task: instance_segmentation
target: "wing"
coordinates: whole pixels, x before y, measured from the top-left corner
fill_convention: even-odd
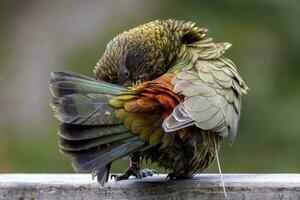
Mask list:
[[[241,107],[241,96],[246,93],[247,87],[238,73],[233,63],[228,59],[217,54],[217,58],[213,59],[206,54],[204,55],[210,59],[198,59],[194,64],[193,68],[179,73],[177,75],[173,80],[174,88],[174,92],[181,94],[185,96],[184,100],[175,108],[171,115],[164,120],[163,126],[166,132],[175,131],[194,124],[198,127],[204,130],[212,130],[222,136],[230,136],[231,143],[235,139]]]

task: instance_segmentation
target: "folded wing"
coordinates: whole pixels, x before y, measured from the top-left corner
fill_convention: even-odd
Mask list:
[[[232,143],[234,141],[237,131],[238,121],[240,116],[241,104],[241,95],[246,93],[247,87],[237,72],[233,63],[228,59],[222,56],[218,58],[207,60],[197,60],[192,69],[178,73],[176,77],[173,80],[174,88],[174,92],[181,94],[185,96],[184,100],[175,108],[171,115],[166,118],[163,124],[163,126],[166,132],[170,132],[178,130],[188,126],[195,125],[204,130],[211,130],[224,137],[229,136]]]

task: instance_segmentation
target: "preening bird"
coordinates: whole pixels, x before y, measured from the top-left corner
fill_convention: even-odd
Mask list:
[[[153,161],[170,172],[168,177],[172,179],[179,179],[189,177],[206,169],[212,164],[220,147],[222,138],[229,137],[232,144],[235,140],[241,111],[241,96],[246,93],[248,88],[237,71],[233,62],[224,56],[224,52],[232,45],[228,43],[215,43],[211,38],[206,36],[208,29],[196,27],[194,23],[175,20],[160,21],[156,20],[137,27],[119,34],[109,42],[103,55],[97,63],[94,69],[95,79],[71,72],[53,72],[50,77],[49,85],[52,96],[51,105],[55,113],[55,117],[63,123],[59,130],[59,148],[62,153],[71,156],[73,168],[79,172],[91,172],[98,180],[102,184],[108,180],[111,163],[118,159],[129,155],[131,160],[129,168],[121,175],[115,176],[118,181],[133,175],[139,178],[153,174],[152,170],[141,170],[141,160]]]

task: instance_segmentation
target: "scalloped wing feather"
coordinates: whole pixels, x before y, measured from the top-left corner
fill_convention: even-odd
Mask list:
[[[232,144],[236,138],[237,126],[240,114],[241,104],[241,95],[246,93],[248,88],[236,70],[235,66],[232,61],[222,56],[225,50],[231,46],[227,43],[219,44],[212,43],[211,40],[206,40],[206,42],[193,44],[193,48],[196,48],[198,52],[198,60],[194,63],[193,68],[179,72],[172,82],[174,86],[174,91],[185,96],[184,101],[177,106],[169,117],[165,119],[163,126],[166,132],[176,131],[183,128],[187,125],[195,125],[204,130],[211,130],[224,137],[229,136]],[[178,119],[174,116],[185,116],[190,116]]]

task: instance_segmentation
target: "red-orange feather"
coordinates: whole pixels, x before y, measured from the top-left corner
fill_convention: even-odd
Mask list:
[[[140,95],[145,96],[152,100],[148,102],[155,103],[153,102],[159,103],[160,106],[164,108],[164,112],[162,113],[162,117],[163,119],[169,115],[172,111],[175,106],[182,100],[183,96],[173,92],[173,86],[171,83],[172,78],[174,78],[175,74],[166,74],[152,81],[148,81],[138,86],[138,90],[140,93]]]
[[[141,139],[149,140],[150,144],[153,145],[157,144],[162,141],[163,134],[162,122],[165,118],[171,114],[173,110],[176,106],[181,101],[183,97],[179,94],[173,92],[173,86],[171,82],[175,75],[176,74],[166,74],[154,80],[142,83],[136,87],[129,88],[129,91],[128,91],[116,98],[111,101],[111,105],[119,109],[117,111],[117,116],[124,122],[125,126],[130,129],[135,133],[140,135]]]

